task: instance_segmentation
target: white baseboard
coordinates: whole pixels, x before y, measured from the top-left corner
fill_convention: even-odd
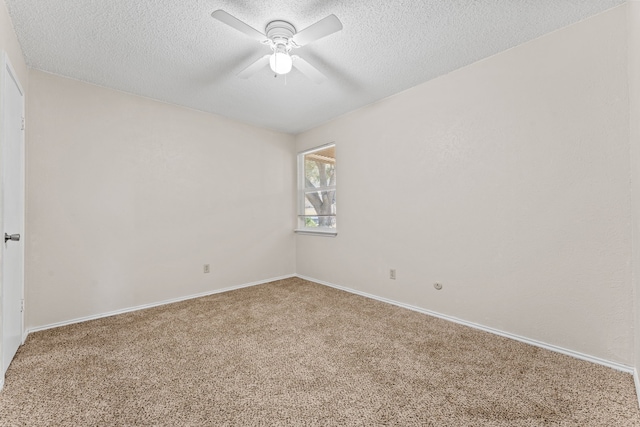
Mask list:
[[[3,389],[5,380],[4,375],[1,377],[0,378],[0,391],[4,390]]]
[[[55,328],[68,325],[126,313],[150,308],[211,295],[235,290],[258,285],[289,278],[296,277],[296,275],[292,274],[290,275],[282,276],[254,282],[234,286],[175,298],[158,302],[150,303],[122,309],[68,320],[31,328],[27,329],[23,336],[23,342],[25,341],[29,333]]]
[[[637,370],[630,366],[610,361],[521,336],[443,314],[371,294],[298,274],[292,274],[215,290],[137,306],[99,314],[88,316],[31,328],[25,331],[23,338],[23,343],[30,333],[121,314],[168,304],[249,287],[289,278],[296,277],[313,282],[397,306],[421,313],[453,322],[532,345],[594,363],[627,373],[633,374],[640,406],[640,380]],[[4,383],[4,378],[0,378],[0,391]]]
[[[639,408],[640,406],[640,379],[638,375],[638,372],[636,368],[634,368],[633,371],[634,382],[636,391],[636,395],[638,400]]]
[[[634,374],[635,369],[630,366],[610,361],[557,346],[496,329],[472,322],[467,321],[451,316],[392,300],[331,283],[300,275],[296,275],[296,277],[351,293],[366,297],[421,313],[467,326],[497,335],[549,350],[608,367],[613,369],[631,374]],[[637,375],[634,375],[636,382],[636,388],[640,393],[640,386]]]

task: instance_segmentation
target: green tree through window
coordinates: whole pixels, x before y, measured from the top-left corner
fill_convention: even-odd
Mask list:
[[[335,146],[331,145],[300,154],[299,163],[300,187],[301,185],[300,200],[299,227],[309,229],[325,228],[336,229],[336,169]]]

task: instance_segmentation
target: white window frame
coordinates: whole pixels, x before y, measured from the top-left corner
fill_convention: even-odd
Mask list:
[[[305,186],[305,180],[304,159],[306,155],[317,151],[321,151],[330,147],[334,147],[337,145],[333,142],[302,151],[297,154],[297,180],[298,184],[297,199],[297,210],[296,215],[297,227],[294,231],[299,234],[306,234],[333,237],[337,236],[337,228],[323,227],[305,227],[303,222],[300,218],[304,216],[305,210],[305,194],[308,190]],[[331,190],[335,192],[337,206],[337,184],[329,187],[321,187],[314,190],[321,191]],[[336,172],[337,174],[337,165],[336,167]]]

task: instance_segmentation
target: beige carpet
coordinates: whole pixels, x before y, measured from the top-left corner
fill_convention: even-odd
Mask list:
[[[116,426],[139,425],[185,426],[557,426],[640,426],[640,418],[631,375],[299,279],[287,280],[31,334],[7,372],[5,388],[0,394],[0,426]]]

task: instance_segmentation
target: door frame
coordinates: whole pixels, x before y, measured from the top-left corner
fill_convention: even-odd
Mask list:
[[[0,156],[2,155],[5,144],[6,137],[5,132],[6,111],[8,107],[6,104],[5,89],[6,85],[11,81],[15,83],[23,98],[21,116],[25,118],[26,98],[24,90],[6,52],[0,49],[0,64],[2,67],[0,70]],[[26,161],[25,156],[26,126],[25,124],[20,143],[21,180],[22,182],[19,190],[22,194],[22,240],[24,237],[24,230],[26,227]],[[0,369],[4,372],[5,370],[3,358],[4,332],[4,313],[3,306],[4,302],[2,298],[4,284],[3,275],[3,264],[4,258],[5,246],[3,243],[0,247]],[[20,293],[22,302],[22,306],[20,322],[21,332],[21,344],[23,344],[26,338],[25,329],[25,308],[24,310],[25,290],[24,282],[25,276],[25,250],[26,242],[23,240],[22,248],[22,259],[23,263],[21,272],[22,276]],[[3,159],[0,157],[0,230],[4,230],[4,170],[1,169]],[[3,387],[4,383],[4,374],[0,376],[0,391]]]

